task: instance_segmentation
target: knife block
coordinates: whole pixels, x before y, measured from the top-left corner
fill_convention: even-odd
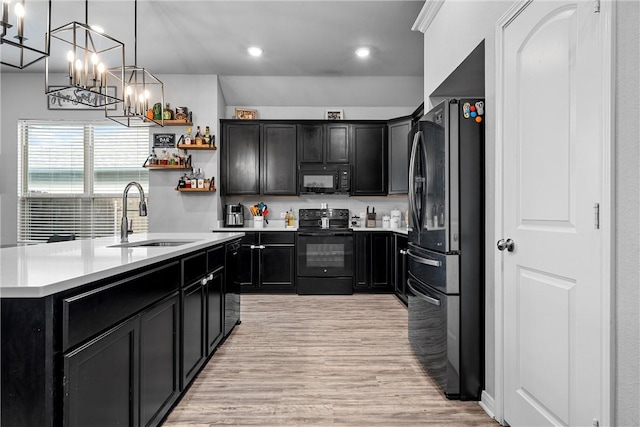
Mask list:
[[[376,213],[367,213],[366,216],[366,227],[368,228],[372,228],[376,227]]]

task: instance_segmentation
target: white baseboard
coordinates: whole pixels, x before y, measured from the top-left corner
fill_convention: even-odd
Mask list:
[[[480,407],[493,419],[495,419],[495,402],[492,396],[490,396],[487,392],[483,390],[482,392],[481,399],[479,403]]]

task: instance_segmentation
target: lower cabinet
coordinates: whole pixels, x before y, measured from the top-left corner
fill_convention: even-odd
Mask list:
[[[178,346],[179,296],[175,295],[157,304],[139,315],[131,318],[63,356],[65,382],[63,388],[64,398],[64,426],[101,426],[130,425],[151,426],[159,423],[179,395],[178,368]]]
[[[241,266],[248,266],[240,274],[241,278],[242,292],[267,292],[290,293],[295,292],[295,232],[261,232],[259,233],[247,233],[242,242],[242,246],[240,250]]]
[[[223,339],[224,317],[223,293],[224,277],[224,248],[206,253],[202,252],[186,258],[182,261],[183,276],[191,279],[182,290],[182,323],[181,328],[182,346],[181,389],[185,389],[197,374],[207,359]]]
[[[391,233],[382,231],[376,232],[358,231],[354,233],[356,266],[355,271],[355,278],[354,291],[361,292],[392,292],[394,291],[391,285]]]

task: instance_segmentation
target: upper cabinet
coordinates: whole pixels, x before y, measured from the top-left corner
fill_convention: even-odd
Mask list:
[[[297,129],[295,124],[262,123],[235,121],[221,121],[223,139],[221,143],[222,162],[221,169],[222,191],[227,195],[297,195],[297,159],[296,155]]]
[[[352,151],[352,160],[353,170],[351,195],[386,195],[388,186],[387,146],[386,129],[386,122],[378,123],[353,124],[351,129]]]
[[[388,131],[389,145],[388,149],[389,157],[389,181],[388,194],[408,194],[408,170],[410,143],[408,139],[412,121],[411,117],[406,117],[393,120],[388,122]]]
[[[299,124],[298,151],[298,158],[300,163],[349,163],[349,125],[342,123],[333,123],[329,124]]]

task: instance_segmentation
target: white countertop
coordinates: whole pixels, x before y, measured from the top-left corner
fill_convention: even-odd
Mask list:
[[[299,227],[285,227],[282,221],[281,223],[272,225],[271,224],[260,227],[253,227],[251,223],[244,227],[224,227],[211,230],[214,231],[229,231],[234,230],[246,232],[258,232],[281,231],[297,231]],[[354,232],[377,231],[387,231],[405,235],[408,235],[409,230],[407,227],[395,228],[383,228],[381,225],[376,227],[350,227]]]
[[[178,246],[158,247],[109,247],[121,243],[118,236],[102,238],[13,247],[0,249],[0,297],[6,298],[35,297],[42,297],[152,264],[240,237],[244,235],[243,228],[232,231],[227,229],[209,233],[143,233],[129,235],[129,242],[137,242],[149,240],[193,240],[194,242]]]

